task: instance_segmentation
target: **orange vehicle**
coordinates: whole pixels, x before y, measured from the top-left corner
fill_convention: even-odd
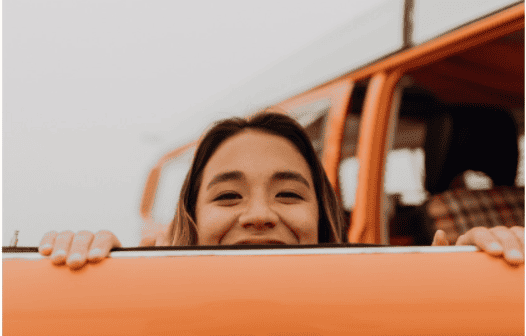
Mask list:
[[[341,160],[347,156],[356,156],[360,164],[356,201],[349,218],[348,239],[350,244],[271,248],[201,247],[151,247],[115,249],[107,260],[78,271],[53,266],[33,248],[3,248],[3,330],[6,335],[69,335],[73,334],[144,335],[176,334],[181,335],[349,335],[445,335],[524,335],[524,266],[512,267],[469,246],[431,247],[388,247],[389,239],[383,184],[387,152],[397,146],[396,125],[404,105],[404,89],[422,90],[447,103],[494,105],[513,111],[518,119],[524,115],[524,3],[503,1],[499,8],[479,6],[474,15],[453,27],[418,35],[419,2],[407,1],[405,8],[402,45],[358,66],[338,70],[343,73],[303,92],[272,104],[301,121],[311,135],[332,184],[343,199],[338,172]],[[152,170],[146,184],[140,211],[146,224],[143,235],[147,236],[163,229],[166,224],[155,219],[154,212],[157,190],[166,164],[193,150],[194,142],[166,154]],[[361,116],[358,142],[354,147],[347,142],[356,109]],[[426,109],[417,104],[414,115],[425,114]],[[313,106],[318,112],[313,116],[304,112]]]
[[[449,104],[472,105],[476,107],[497,106],[510,112],[520,127],[519,133],[524,134],[524,50],[524,36],[519,4],[451,31],[419,45],[412,46],[411,37],[406,37],[402,50],[322,84],[314,88],[273,105],[302,123],[310,134],[332,184],[340,197],[349,196],[341,194],[341,161],[354,155],[360,163],[359,175],[349,234],[349,242],[364,243],[389,244],[387,219],[383,216],[385,204],[384,180],[386,159],[391,148],[413,148],[424,147],[426,122],[435,109],[443,107],[436,100]],[[145,226],[143,237],[164,229],[169,224],[156,216],[155,203],[163,201],[158,189],[165,169],[173,162],[188,160],[197,145],[197,140],[165,154],[152,169],[145,186],[140,210]],[[405,34],[410,29],[406,23]],[[317,49],[316,43],[310,49]],[[174,200],[169,200],[170,208]]]
[[[167,334],[190,335],[364,335],[378,334],[401,335],[481,335],[519,335],[524,333],[524,266],[513,269],[500,260],[476,251],[476,247],[390,247],[376,248],[322,247],[308,248],[238,250],[234,249],[160,248],[150,251],[132,251],[112,252],[112,257],[100,264],[74,273],[67,268],[51,267],[49,261],[35,253],[4,253],[3,270],[3,329],[4,335],[163,335]]]

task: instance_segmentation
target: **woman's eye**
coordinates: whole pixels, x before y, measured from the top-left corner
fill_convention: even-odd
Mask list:
[[[221,195],[220,195],[214,199],[214,201],[227,200],[241,199],[241,195],[237,193],[225,193]]]
[[[288,198],[294,198],[303,200],[303,197],[295,193],[291,192],[282,192],[278,194],[277,197]]]

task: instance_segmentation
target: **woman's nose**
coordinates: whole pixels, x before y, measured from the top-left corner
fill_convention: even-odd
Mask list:
[[[277,215],[269,206],[265,201],[253,201],[250,205],[246,210],[240,217],[239,220],[242,227],[246,229],[253,228],[258,230],[262,230],[271,229],[275,227],[279,219]]]

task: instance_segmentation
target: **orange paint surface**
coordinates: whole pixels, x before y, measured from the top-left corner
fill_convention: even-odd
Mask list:
[[[356,202],[353,213],[352,222],[348,235],[349,242],[358,242],[379,244],[381,240],[380,227],[380,198],[383,188],[383,177],[384,173],[387,129],[391,111],[391,104],[394,90],[401,76],[400,72],[395,71],[389,74],[379,73],[373,77],[369,85],[365,99],[360,128],[360,137],[358,145],[358,158],[360,165],[358,176],[358,184],[356,194]]]
[[[355,83],[345,80],[340,82],[337,82],[338,86],[332,85],[336,87],[332,91],[331,103],[332,105],[327,116],[326,132],[324,136],[323,152],[322,157],[322,163],[328,178],[335,191],[337,196],[341,199],[339,184],[339,168],[341,156],[341,149],[345,127],[345,121],[352,91]]]
[[[524,266],[512,267],[481,252],[447,253],[360,254],[252,256],[191,256],[128,258],[109,258],[98,264],[91,264],[80,271],[71,271],[65,267],[52,266],[49,260],[3,259],[3,330],[5,335],[322,335],[376,334],[381,335],[524,335]]]

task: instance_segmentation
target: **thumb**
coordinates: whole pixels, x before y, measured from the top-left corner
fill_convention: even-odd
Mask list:
[[[448,246],[449,244],[448,240],[447,240],[445,232],[442,230],[437,230],[434,237],[432,244],[432,246]]]
[[[146,246],[155,246],[156,242],[156,237],[153,237],[149,236],[147,237],[143,237],[140,242],[139,246],[141,247]]]
[[[155,240],[155,246],[170,246],[171,244],[170,240],[168,238],[166,233],[162,232],[158,233]]]

